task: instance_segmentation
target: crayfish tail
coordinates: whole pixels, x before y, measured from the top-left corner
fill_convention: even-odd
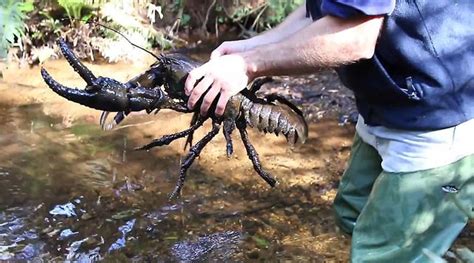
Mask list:
[[[253,101],[249,98],[243,98],[247,101],[242,102],[242,108],[244,112],[244,118],[249,126],[258,128],[261,131],[273,133],[278,136],[281,132],[285,136],[289,144],[292,146],[297,143],[304,143],[308,136],[308,127],[301,111],[293,104],[284,98],[276,95],[270,95],[265,98],[267,100]]]

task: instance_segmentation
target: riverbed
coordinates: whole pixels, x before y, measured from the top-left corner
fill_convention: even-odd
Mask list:
[[[349,155],[354,126],[346,123],[353,111],[349,93],[336,94],[341,86],[333,72],[324,72],[301,78],[278,78],[262,92],[279,92],[306,108],[305,113],[310,117],[308,141],[303,145],[290,150],[284,138],[249,130],[250,138],[258,152],[264,168],[278,179],[278,185],[271,189],[255,172],[238,137],[234,133],[234,155],[228,159],[225,153],[225,141],[222,135],[217,136],[204,150],[190,169],[180,199],[167,199],[176,182],[181,158],[185,155],[184,140],[149,151],[136,151],[132,149],[162,136],[188,128],[190,116],[165,110],[156,115],[135,114],[113,131],[102,131],[97,125],[100,112],[68,102],[48,89],[40,77],[40,67],[25,68],[10,65],[0,83],[0,185],[4,188],[0,192],[0,260],[32,259],[85,261],[98,260],[176,261],[180,262],[213,261],[285,260],[299,262],[345,262],[349,259],[350,237],[340,232],[334,223],[331,206],[342,173]],[[142,72],[152,61],[147,61],[140,65],[120,64],[86,64],[98,75],[108,76],[124,81]],[[82,88],[85,84],[63,60],[48,61],[43,65],[60,83]],[[454,248],[465,246],[473,250],[474,227],[471,223],[458,239]],[[196,132],[195,138],[203,137],[212,127],[208,123]]]

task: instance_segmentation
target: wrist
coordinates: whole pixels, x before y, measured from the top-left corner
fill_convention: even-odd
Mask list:
[[[261,76],[261,71],[259,70],[260,68],[258,64],[258,52],[252,51],[248,51],[241,54],[241,55],[244,61],[246,69],[246,73],[250,81],[254,80],[256,78]]]

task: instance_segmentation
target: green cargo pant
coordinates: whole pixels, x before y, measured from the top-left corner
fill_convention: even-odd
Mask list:
[[[375,149],[364,142],[356,135],[354,139],[349,165],[342,178],[338,192],[334,202],[337,224],[345,231],[352,234],[352,242],[351,255],[352,262],[430,262],[422,251],[426,249],[440,256],[446,252],[467,223],[469,219],[474,218],[474,155],[469,156],[447,166],[428,170],[405,173],[389,173],[382,170],[380,157]]]

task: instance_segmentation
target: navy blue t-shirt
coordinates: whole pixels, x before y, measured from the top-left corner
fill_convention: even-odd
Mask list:
[[[396,0],[307,0],[307,15],[312,17],[315,20],[321,17],[326,15],[330,15],[342,18],[349,18],[364,15],[370,16],[383,15],[391,13],[394,9]]]
[[[336,69],[343,84],[355,92],[357,108],[367,124],[373,126],[381,125],[390,128],[409,130],[436,130],[455,126],[468,120],[474,119],[474,44],[474,21],[472,17],[474,10],[474,0],[440,0],[432,1],[390,0],[306,0],[307,15],[316,20],[326,15],[330,15],[344,19],[363,16],[385,16],[373,57],[340,67]]]

